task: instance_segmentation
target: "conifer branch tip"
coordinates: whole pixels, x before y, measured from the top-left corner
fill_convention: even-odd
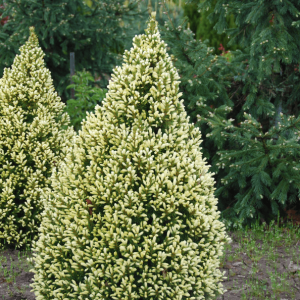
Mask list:
[[[32,26],[28,29],[30,30],[30,34],[34,34],[35,32],[34,33],[35,28],[36,27]]]

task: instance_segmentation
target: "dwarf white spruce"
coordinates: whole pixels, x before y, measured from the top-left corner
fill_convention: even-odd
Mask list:
[[[58,165],[68,148],[75,133],[70,124],[69,115],[63,112],[65,105],[57,95],[53,86],[50,71],[45,67],[43,50],[39,47],[37,37],[34,32],[34,27],[30,27],[30,38],[20,49],[20,55],[16,56],[11,68],[5,68],[3,76],[0,80],[0,246],[7,244],[14,248],[24,248],[28,240],[37,238],[38,228],[41,221],[41,214],[43,207],[40,197],[41,191],[51,183],[50,178],[53,166]]]
[[[166,45],[160,37],[153,12],[144,35],[135,36],[131,50],[124,53],[122,67],[115,68],[102,106],[96,106],[95,113],[89,113],[80,130],[73,147],[63,162],[52,175],[52,188],[42,194],[48,205],[44,212],[38,242],[34,242],[35,257],[27,260],[34,262],[34,281],[31,285],[38,300],[55,299],[161,299],[212,299],[223,292],[220,281],[223,276],[218,268],[224,242],[231,242],[226,234],[224,224],[218,220],[217,201],[213,194],[215,182],[200,152],[201,132],[189,122],[180,97],[178,75],[166,50]]]

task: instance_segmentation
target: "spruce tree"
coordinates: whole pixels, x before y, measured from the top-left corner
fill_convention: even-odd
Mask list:
[[[204,0],[199,0],[198,2],[192,3],[184,3],[184,10],[185,16],[189,17],[189,22],[190,28],[195,34],[195,38],[203,41],[207,41],[207,45],[214,48],[213,54],[222,55],[222,48],[225,48],[224,52],[228,53],[237,49],[242,50],[241,46],[237,44],[229,47],[228,45],[229,39],[228,35],[224,33],[218,34],[214,27],[217,21],[211,14],[214,10],[216,2],[216,0],[212,1],[212,6],[207,10],[198,10],[198,3],[202,3]],[[226,16],[226,22],[229,28],[236,28],[234,17],[232,14]],[[210,18],[207,17],[210,16]]]
[[[238,116],[243,114],[246,120],[238,127],[227,124],[223,126],[217,125],[211,116],[206,120],[216,126],[216,130],[222,130],[225,137],[237,142],[237,147],[231,151],[220,151],[220,164],[229,166],[229,174],[223,178],[223,183],[228,184],[238,182],[241,191],[235,197],[236,203],[231,212],[235,211],[239,216],[240,221],[253,219],[254,215],[270,220],[283,211],[287,204],[298,202],[300,184],[299,179],[299,131],[298,96],[296,92],[299,88],[298,77],[294,69],[294,64],[299,62],[299,52],[300,44],[298,40],[299,30],[296,26],[300,6],[298,1],[281,1],[277,5],[266,1],[262,3],[257,3],[251,7],[245,4],[241,5],[240,1],[232,1],[230,5],[218,0],[219,8],[223,3],[223,7],[220,11],[220,19],[216,26],[221,31],[224,27],[224,22],[220,22],[225,15],[232,12],[236,14],[236,19],[239,29],[228,30],[228,35],[233,36],[231,43],[238,41],[245,49],[247,54],[241,53],[236,59],[237,63],[247,58],[249,62],[249,67],[242,78],[246,83],[243,89],[243,94],[247,97]],[[216,191],[216,195],[223,193],[227,186],[223,186]],[[257,24],[256,30],[252,34],[251,26]]]
[[[46,66],[51,72],[55,88],[65,104],[70,95],[66,88],[70,83],[70,52],[75,52],[75,66],[77,71],[87,70],[102,77],[101,87],[106,87],[108,82],[104,75],[112,73],[112,68],[121,61],[121,56],[125,50],[124,46],[127,39],[131,40],[135,33],[132,22],[139,18],[141,14],[137,12],[137,4],[142,0],[130,0],[125,7],[121,1],[115,0],[91,0],[94,5],[90,7],[82,0],[63,1],[55,0],[43,0],[39,1],[23,0],[16,1],[12,0],[7,0],[2,17],[10,16],[7,23],[0,28],[0,76],[2,76],[4,67],[11,65],[16,54],[28,35],[28,28],[34,25],[42,48],[45,53]],[[123,27],[119,26],[121,21],[125,23]]]
[[[284,216],[284,209],[289,205],[299,200],[299,149],[298,136],[299,126],[297,98],[298,80],[298,71],[295,66],[299,61],[298,22],[297,20],[299,5],[295,0],[289,10],[287,0],[275,5],[268,2],[262,4],[255,3],[251,6],[232,0],[230,5],[220,0],[216,4],[213,14],[220,18],[215,27],[220,35],[224,30],[232,38],[228,44],[238,43],[243,47],[243,51],[237,50],[232,53],[234,58],[230,64],[222,58],[210,55],[211,50],[203,42],[195,40],[193,33],[185,27],[188,20],[185,18],[180,26],[174,26],[171,19],[161,30],[163,39],[168,43],[181,77],[180,91],[182,91],[186,109],[191,121],[200,127],[204,138],[204,155],[212,166],[210,170],[216,173],[217,190],[215,194],[220,199],[218,204],[223,216],[228,219],[227,225],[242,226],[249,225],[258,217],[269,221],[279,214]],[[227,29],[225,17],[234,13],[237,29]],[[198,9],[205,10],[214,2],[208,0],[198,5]],[[199,1],[186,1],[194,3]]]

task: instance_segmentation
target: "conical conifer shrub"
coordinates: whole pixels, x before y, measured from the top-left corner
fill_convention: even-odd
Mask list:
[[[4,69],[4,74],[0,81],[0,245],[15,248],[23,248],[33,239],[37,240],[38,228],[41,221],[41,213],[44,208],[40,198],[41,191],[46,187],[50,186],[53,166],[59,164],[71,143],[75,133],[72,127],[68,127],[70,123],[69,116],[63,112],[65,105],[57,95],[53,86],[50,72],[45,66],[43,58],[44,54],[38,44],[38,39],[34,32],[34,27],[30,27],[30,38],[20,49],[20,54],[15,57],[12,67]]]
[[[83,123],[72,150],[52,177],[52,189],[43,195],[49,204],[44,213],[39,242],[34,244],[35,257],[28,260],[34,263],[34,281],[32,285],[38,300],[55,299],[173,299],[208,299],[223,292],[220,281],[222,274],[218,268],[224,242],[230,242],[223,225],[218,219],[217,200],[214,196],[214,180],[200,152],[201,134],[193,124],[189,124],[179,93],[179,77],[166,50],[166,45],[160,37],[153,12],[145,35],[134,36],[132,49],[125,52],[123,66],[115,68],[102,106],[96,106],[95,114],[91,113]]]

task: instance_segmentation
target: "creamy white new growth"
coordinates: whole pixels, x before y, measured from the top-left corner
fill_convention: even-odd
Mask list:
[[[52,177],[52,188],[43,196],[48,204],[41,227],[41,235],[34,248],[36,252],[33,287],[38,300],[55,299],[161,299],[208,299],[223,291],[220,281],[223,276],[218,268],[224,242],[229,242],[224,226],[218,219],[217,200],[214,196],[214,180],[200,152],[201,134],[188,120],[179,92],[179,77],[166,50],[166,45],[160,38],[154,13],[152,13],[145,35],[135,36],[131,51],[125,51],[122,67],[115,67],[102,107],[96,106],[95,114],[89,114],[83,124],[72,150]]]
[[[65,105],[55,91],[53,85],[50,72],[46,67],[43,59],[44,54],[38,43],[38,39],[34,32],[34,27],[30,27],[30,38],[20,49],[20,55],[16,56],[11,68],[5,68],[3,76],[0,80],[0,248],[4,245],[23,249],[30,244],[30,239],[37,239],[44,203],[41,202],[40,194],[43,189],[50,186],[50,178],[53,166],[58,165],[65,154],[65,151],[70,145],[75,133],[72,127],[68,127],[70,123],[68,114],[63,112]],[[68,129],[63,129],[64,125]]]

